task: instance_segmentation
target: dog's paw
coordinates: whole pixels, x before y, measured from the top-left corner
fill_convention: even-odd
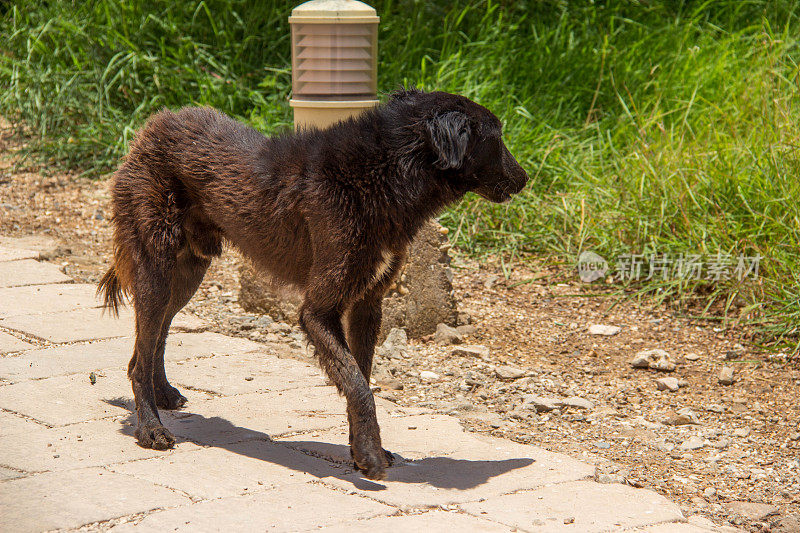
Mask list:
[[[387,450],[385,449],[383,450],[387,464],[387,467],[390,467],[394,465],[395,459],[394,454]]]
[[[139,443],[143,447],[158,450],[165,450],[171,448],[175,445],[176,441],[172,434],[164,426],[140,426],[135,430],[135,435]]]
[[[164,386],[156,386],[155,391],[156,403],[159,408],[167,410],[173,410],[181,408],[189,401],[177,389],[168,384]]]
[[[386,468],[390,466],[394,460],[391,453],[378,447],[376,451],[358,450],[355,446],[351,446],[351,453],[356,469],[360,471],[366,478],[374,480],[380,480],[385,478],[386,474]]]

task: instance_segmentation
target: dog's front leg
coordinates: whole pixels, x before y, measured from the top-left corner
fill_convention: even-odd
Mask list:
[[[314,301],[307,299],[300,313],[300,324],[315,347],[321,365],[337,388],[346,397],[351,436],[351,450],[356,466],[370,479],[383,479],[388,462],[382,448],[374,401],[368,382],[347,346],[341,320],[342,315],[341,311],[316,305]]]

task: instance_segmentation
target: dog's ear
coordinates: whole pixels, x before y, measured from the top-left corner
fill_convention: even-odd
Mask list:
[[[470,127],[468,117],[462,112],[455,111],[438,114],[428,120],[426,124],[430,135],[431,143],[437,156],[436,166],[442,169],[454,169],[459,167],[463,164],[468,144],[470,133]]]

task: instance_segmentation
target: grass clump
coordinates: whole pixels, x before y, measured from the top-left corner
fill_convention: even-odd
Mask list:
[[[611,259],[623,253],[762,255],[759,280],[700,282],[676,279],[642,284],[639,288],[663,298],[717,302],[735,318],[757,322],[772,342],[797,341],[800,312],[799,255],[800,223],[798,59],[800,55],[800,8],[788,0],[609,2],[542,1],[501,3],[486,0],[461,3],[388,0],[374,3],[380,15],[379,87],[388,91],[403,83],[464,94],[491,108],[504,122],[508,145],[533,178],[525,193],[509,206],[494,206],[470,196],[443,217],[460,247],[472,254],[547,254],[569,263],[587,249]],[[287,100],[290,92],[288,6],[280,2],[241,0],[38,2],[4,4],[0,27],[5,46],[0,58],[0,112],[34,132],[33,154],[99,174],[113,168],[134,131],[155,109],[193,104],[213,105],[269,133],[291,124]]]

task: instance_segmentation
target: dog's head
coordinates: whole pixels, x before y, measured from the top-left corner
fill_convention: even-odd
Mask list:
[[[504,202],[523,189],[528,179],[528,175],[509,151],[502,140],[502,125],[498,118],[486,108],[462,96],[441,92],[424,92],[412,89],[394,92],[391,100],[407,108],[413,119],[416,134],[424,140],[424,144],[430,155],[428,163],[441,173],[444,178],[450,181],[453,187],[463,192],[472,191],[493,202]]]

